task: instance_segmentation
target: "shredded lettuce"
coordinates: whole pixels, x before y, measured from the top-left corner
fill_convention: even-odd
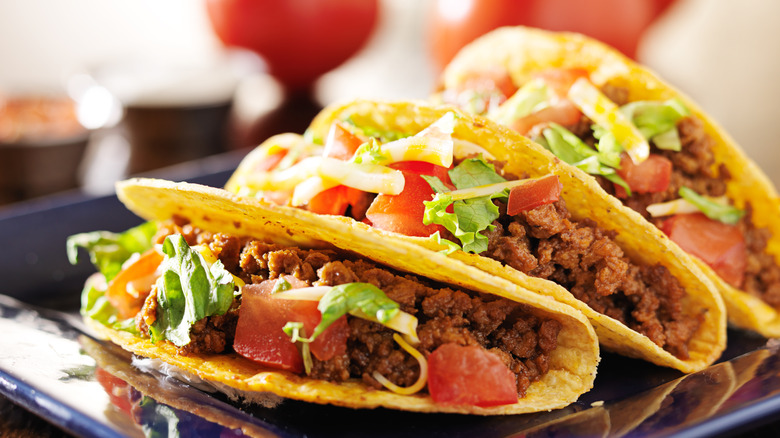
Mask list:
[[[462,249],[461,246],[455,243],[441,237],[440,233],[441,232],[437,231],[428,238],[436,243],[445,246],[445,248],[439,252],[441,252],[446,255],[451,254],[456,251]]]
[[[549,105],[550,97],[550,93],[549,88],[543,80],[535,79],[528,82],[497,108],[490,111],[488,117],[502,124],[509,124],[515,120],[519,119],[540,110]]]
[[[165,338],[180,347],[190,343],[190,327],[196,322],[208,316],[224,314],[231,306],[234,296],[235,284],[231,275],[219,260],[209,266],[200,253],[189,246],[181,235],[176,234],[166,237],[162,247],[165,257],[161,265],[162,273],[156,284],[158,305],[157,318],[150,328],[150,333],[153,343]]]
[[[492,224],[499,216],[499,208],[494,204],[493,199],[508,199],[508,190],[502,190],[489,196],[484,196],[467,199],[455,200],[445,192],[446,186],[437,178],[429,176],[426,180],[438,194],[432,201],[424,201],[425,207],[423,223],[427,225],[435,223],[443,226],[459,240],[464,251],[478,253],[486,251],[488,246],[488,238],[481,232],[495,228]],[[466,159],[448,172],[451,180],[458,190],[504,182],[505,179],[496,173],[494,167],[481,157]],[[455,249],[452,245],[448,245],[448,253]],[[453,213],[446,211],[451,204],[453,208]]]
[[[82,291],[81,298],[81,314],[86,317],[117,330],[130,332],[137,335],[138,333],[134,318],[120,319],[117,310],[108,300],[105,295],[106,289],[106,282],[101,274],[95,274],[88,278]]]
[[[364,136],[376,138],[382,143],[393,141],[410,136],[409,134],[398,130],[382,129],[360,123],[351,117],[348,117],[344,122],[349,125],[360,131]]]
[[[293,341],[308,343],[312,342],[340,317],[348,313],[385,324],[400,312],[399,304],[387,297],[382,290],[369,283],[348,283],[333,287],[319,300],[318,309],[322,315],[321,321],[307,339],[301,331],[304,326],[298,322],[288,322],[283,329],[286,334],[291,337]]]
[[[624,188],[630,196],[631,191],[628,185],[616,172],[615,168],[619,168],[620,162],[620,154],[623,150],[612,134],[602,130],[596,130],[596,135],[601,138],[596,150],[592,148],[567,129],[557,124],[551,123],[549,127],[543,130],[543,138],[537,141],[563,161],[580,169],[589,174],[603,176],[608,180]]]
[[[495,172],[494,166],[486,161],[482,156],[478,157],[464,160],[456,167],[448,171],[451,180],[457,189],[463,189],[507,181]]]
[[[380,145],[375,138],[371,137],[368,141],[361,144],[356,151],[351,161],[358,164],[378,164],[387,160],[387,157],[382,153]]]
[[[663,102],[651,101],[640,101],[632,102],[621,107],[620,111],[630,119],[646,139],[652,140],[659,149],[678,151],[682,149],[676,126],[677,122],[682,118],[691,114],[680,100],[675,98]]]
[[[696,207],[706,216],[711,219],[716,220],[731,225],[735,224],[745,215],[745,211],[729,205],[724,205],[713,201],[697,193],[691,189],[686,187],[681,187],[678,193],[685,200]]]
[[[91,261],[99,271],[104,275],[107,282],[113,279],[122,268],[122,264],[135,253],[142,253],[152,247],[152,239],[157,230],[155,222],[148,222],[119,233],[100,231],[76,234],[67,238],[67,255],[71,264],[79,263],[79,247],[85,248],[89,253]]]

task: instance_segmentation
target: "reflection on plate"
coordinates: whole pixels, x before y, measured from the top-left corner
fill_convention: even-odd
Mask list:
[[[202,398],[193,398],[194,391],[178,381],[141,372],[131,365],[131,356],[114,345],[101,343],[82,335],[79,342],[85,353],[95,359],[97,365],[93,375],[109,396],[111,403],[111,412],[121,417],[121,421],[130,420],[132,425],[128,430],[132,429],[146,436],[165,436],[175,430],[181,436],[217,436],[224,438],[243,436],[258,437],[272,437],[277,435],[269,430],[230,414],[236,411],[215,401],[208,403]]]

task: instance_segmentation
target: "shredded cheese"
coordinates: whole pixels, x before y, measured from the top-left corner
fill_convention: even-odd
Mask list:
[[[668,202],[653,204],[647,206],[648,213],[653,217],[662,217],[676,214],[695,213],[702,212],[699,208],[682,198],[679,198]],[[729,199],[725,196],[719,197],[705,197],[713,202],[723,205],[729,205]]]
[[[452,191],[441,194],[449,196],[454,200],[459,200],[468,199],[491,195],[499,192],[505,189],[523,185],[538,178],[531,178],[527,179],[523,179],[485,185]],[[434,197],[434,201],[440,199],[439,193]]]
[[[295,207],[306,205],[310,200],[323,191],[336,186],[340,184],[338,182],[330,180],[326,180],[319,176],[312,176],[297,185],[294,190],[291,201],[291,205]]]
[[[250,189],[263,191],[268,190],[278,191],[283,190],[292,190],[301,182],[317,174],[322,157],[315,156],[305,158],[293,165],[285,169],[277,171],[246,174],[239,180],[239,184]]]
[[[650,151],[649,143],[628,117],[620,111],[619,107],[602,93],[598,88],[585,78],[579,78],[571,87],[568,92],[568,98],[589,118],[613,134],[618,142],[626,151],[635,164],[640,164],[648,158]]]
[[[454,144],[453,155],[458,158],[463,158],[477,154],[481,154],[485,158],[489,160],[496,160],[495,156],[482,147],[470,141],[456,138],[453,139]]]
[[[349,187],[372,193],[379,193],[391,195],[397,195],[404,189],[405,180],[402,172],[385,166],[370,164],[361,164],[330,158],[323,158],[319,171],[321,177],[332,180]]]
[[[272,297],[276,299],[296,300],[305,301],[320,301],[325,294],[333,288],[329,286],[316,286],[312,287],[308,287],[291,289],[273,294]]]
[[[405,395],[410,395],[418,392],[424,388],[427,382],[428,372],[428,366],[427,361],[424,356],[405,341],[401,336],[396,333],[393,336],[394,340],[406,351],[418,361],[420,369],[420,373],[417,381],[412,385],[408,387],[400,387],[391,382],[378,372],[374,371],[372,376],[386,388],[398,394]]]

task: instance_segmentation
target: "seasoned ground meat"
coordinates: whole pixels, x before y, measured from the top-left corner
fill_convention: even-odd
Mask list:
[[[231,349],[237,323],[240,300],[236,299],[224,315],[214,315],[196,322],[190,329],[190,343],[177,349],[181,355],[200,354],[208,354],[221,353]],[[156,320],[158,302],[156,285],[147,297],[141,310],[135,317],[136,327],[141,334],[150,337],[149,328]]]
[[[517,376],[517,395],[524,396],[527,387],[549,370],[549,355],[557,346],[557,337],[562,325],[555,320],[535,317],[526,306],[492,295],[469,293],[380,267],[371,262],[333,251],[296,249],[264,243],[256,240],[202,232],[188,225],[185,220],[179,218],[161,225],[157,240],[162,241],[167,234],[182,233],[190,244],[206,244],[233,274],[250,283],[256,283],[290,274],[312,286],[333,286],[354,282],[370,283],[378,287],[404,311],[416,316],[419,324],[417,330],[421,343],[414,347],[427,356],[442,344],[478,345],[498,355]],[[383,386],[371,376],[377,371],[398,386],[410,386],[419,378],[419,363],[393,340],[393,331],[380,324],[348,315],[349,334],[346,352],[324,362],[313,357],[312,377],[333,381],[358,378],[377,389]],[[235,328],[235,305],[225,317],[210,317],[196,324],[191,331],[192,344],[180,350],[183,354],[209,352],[229,347]],[[141,333],[148,333],[148,325],[154,322],[157,298],[151,297],[137,318]]]
[[[730,177],[728,172],[724,166],[716,166],[712,152],[712,139],[704,132],[702,123],[698,119],[687,117],[680,120],[677,125],[682,147],[680,151],[661,150],[652,145],[651,153],[663,156],[672,161],[672,170],[669,187],[664,191],[656,193],[634,193],[630,197],[622,199],[623,203],[659,226],[661,220],[652,218],[646,209],[648,205],[665,202],[679,198],[679,189],[684,186],[690,188],[700,194],[716,197],[724,195],[726,191],[726,183]],[[599,176],[601,185],[611,194],[615,194],[614,185]]]
[[[771,235],[770,231],[765,228],[757,228],[753,226],[752,215],[752,210],[748,204],[746,215],[737,223],[745,238],[747,261],[744,280],[741,289],[760,298],[769,305],[780,311],[780,268],[772,255],[766,253],[766,248]]]
[[[550,280],[562,286],[594,310],[620,321],[645,336],[679,358],[688,358],[687,343],[702,321],[696,318],[687,318],[683,315],[680,302],[685,293],[678,281],[662,266],[635,265],[614,241],[614,234],[600,228],[591,220],[574,221],[571,217],[562,199],[553,204],[544,205],[511,217],[507,215],[505,203],[498,205],[502,215],[494,223],[495,228],[488,233],[489,241],[488,249],[483,255],[500,261],[526,274]]]
[[[685,117],[676,124],[681,142],[681,151],[660,150],[653,146],[651,152],[665,157],[673,163],[670,185],[664,192],[636,194],[622,200],[624,204],[641,214],[655,225],[661,227],[666,217],[653,218],[647,211],[647,205],[665,202],[679,198],[679,189],[684,186],[690,188],[700,194],[715,197],[725,195],[727,182],[732,177],[724,165],[716,166],[712,150],[713,140],[705,131],[701,121],[692,117]],[[755,227],[751,219],[751,205],[746,205],[747,213],[737,224],[743,234],[746,243],[747,265],[743,282],[738,288],[761,299],[769,305],[780,310],[780,267],[777,263],[774,256],[766,252],[767,244],[772,235],[768,229]],[[600,185],[611,194],[615,194],[614,185],[602,177],[598,177]],[[588,138],[589,133],[578,132],[581,137]]]

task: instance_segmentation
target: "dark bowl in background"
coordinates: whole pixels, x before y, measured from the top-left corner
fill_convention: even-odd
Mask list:
[[[37,143],[33,142],[0,143],[0,205],[16,202],[78,187],[80,182],[78,175],[79,167],[88,143],[89,136],[85,133],[81,136]]]
[[[89,140],[90,133],[77,120],[75,102],[64,96],[34,95],[4,96],[0,95],[0,205],[12,203],[74,188],[79,186],[79,168]]]

